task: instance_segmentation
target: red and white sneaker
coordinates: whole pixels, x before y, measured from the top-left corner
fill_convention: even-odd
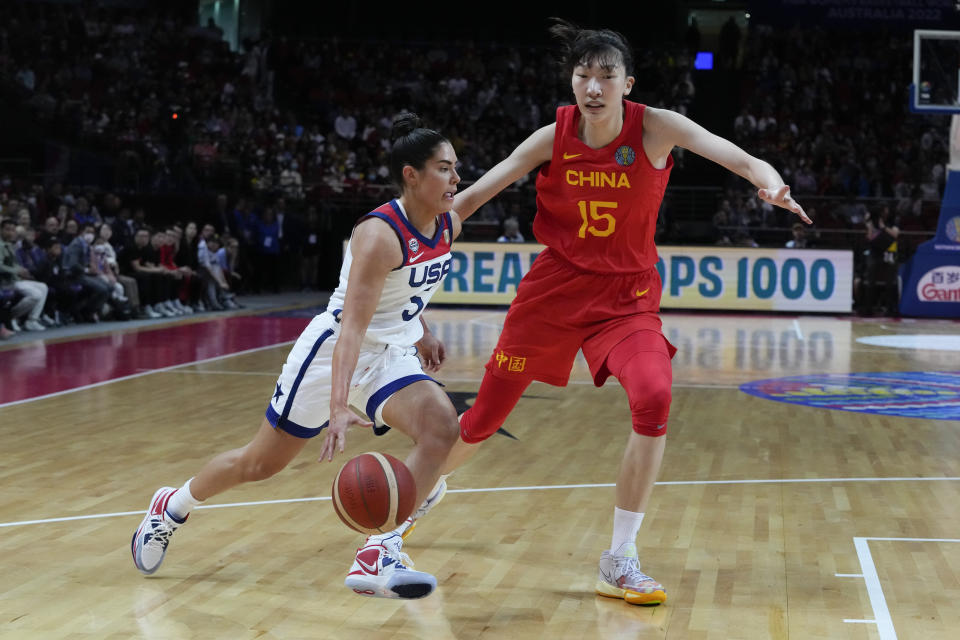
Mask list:
[[[664,587],[649,576],[640,571],[635,543],[622,544],[615,554],[608,550],[603,552],[599,565],[599,573],[595,592],[603,596],[623,599],[630,604],[653,606],[661,604],[667,599]]]
[[[163,560],[171,537],[177,528],[185,522],[186,518],[181,520],[174,517],[165,509],[170,498],[178,489],[171,487],[162,487],[154,494],[147,512],[139,527],[132,537],[131,548],[134,563],[138,570],[147,575],[153,574],[159,567]]]
[[[358,594],[371,597],[410,599],[422,598],[432,593],[436,586],[436,578],[428,573],[413,570],[409,556],[401,551],[402,540],[399,535],[393,534],[386,538],[372,537],[367,539],[364,546],[358,549],[354,562],[343,584]]]

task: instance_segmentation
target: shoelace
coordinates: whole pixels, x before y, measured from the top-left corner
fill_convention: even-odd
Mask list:
[[[615,564],[617,573],[626,577],[629,584],[639,585],[644,582],[656,582],[652,578],[641,571],[637,562],[636,558],[628,557],[615,557]]]
[[[163,519],[159,519],[156,523],[151,539],[146,544],[149,546],[157,546],[158,543],[162,548],[166,548],[172,535],[175,531],[175,529],[167,524]]]

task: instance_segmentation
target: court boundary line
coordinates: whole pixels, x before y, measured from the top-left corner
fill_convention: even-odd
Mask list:
[[[203,359],[171,365],[155,369],[142,370],[135,373],[123,376],[42,395],[8,402],[0,403],[0,409],[50,398],[57,397],[122,381],[168,371],[181,367],[208,363],[236,356],[243,355],[287,345],[293,344],[295,340],[282,342],[253,348]]]
[[[960,543],[960,539],[946,538],[871,537],[853,537],[854,545],[863,575],[875,620],[862,620],[844,619],[844,622],[871,622],[877,625],[880,640],[897,640],[897,636],[872,555],[869,546],[869,541],[914,542]]]
[[[960,477],[899,477],[877,478],[857,477],[855,478],[814,478],[714,480],[656,481],[656,486],[694,486],[717,485],[767,484],[846,483],[853,482],[960,481]],[[533,485],[524,486],[448,489],[447,493],[486,493],[565,489],[610,488],[616,487],[615,483],[593,483],[589,484]],[[70,516],[0,523],[0,529],[9,527],[127,516],[145,514],[145,510],[128,511]],[[201,505],[196,509],[212,509],[307,502],[331,501],[331,496],[313,496],[313,497],[281,499]],[[868,538],[872,540],[904,540],[960,542],[959,540],[908,539],[900,538]]]

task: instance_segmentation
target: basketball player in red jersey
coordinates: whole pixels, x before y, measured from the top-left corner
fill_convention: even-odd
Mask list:
[[[667,600],[663,586],[640,571],[635,540],[662,461],[671,395],[673,346],[664,338],[658,314],[661,290],[654,237],[657,215],[673,164],[671,149],[680,146],[722,165],[757,186],[760,199],[793,212],[805,222],[811,222],[774,168],[676,112],[625,101],[633,85],[631,48],[622,36],[610,30],[583,30],[559,20],[550,30],[563,44],[563,61],[571,77],[576,104],[558,108],[556,122],[537,130],[510,155],[455,198],[454,208],[463,220],[493,196],[537,167],[537,212],[533,229],[538,240],[547,247],[521,282],[472,408],[461,416],[461,438],[448,459],[446,474],[467,459],[481,442],[497,431],[533,379],[564,387],[578,349],[582,349],[597,387],[612,374],[627,391],[633,425],[618,474],[611,546],[601,556],[597,589],[599,595],[621,598],[632,604],[657,605]]]

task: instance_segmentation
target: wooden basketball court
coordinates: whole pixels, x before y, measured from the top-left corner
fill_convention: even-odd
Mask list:
[[[826,392],[795,376],[820,376],[878,372],[953,372],[953,387],[960,385],[959,325],[954,322],[664,314],[665,332],[679,349],[674,365],[674,395],[666,459],[639,537],[642,567],[666,586],[670,599],[661,607],[644,608],[598,597],[593,590],[598,555],[609,544],[614,480],[630,424],[625,394],[615,382],[593,388],[584,362],[579,359],[566,389],[535,383],[504,426],[516,439],[495,435],[471,463],[451,477],[448,497],[420,524],[405,546],[418,568],[436,574],[440,588],[427,599],[408,602],[362,598],[342,585],[360,538],[341,524],[329,502],[331,478],[348,456],[374,449],[402,457],[410,446],[402,434],[349,433],[347,454],[334,465],[317,463],[318,441],[276,478],[230,491],[196,512],[174,538],[164,565],[154,577],[141,576],[130,561],[130,538],[157,486],[179,485],[215,453],[244,444],[258,426],[289,344],[149,370],[116,381],[0,407],[0,568],[0,638],[661,638],[729,640],[761,638],[954,639],[960,620],[960,420],[884,415],[888,408],[951,413],[960,402],[946,375],[906,400],[913,374],[848,392],[877,398],[856,411],[808,406]],[[439,378],[459,403],[468,405],[501,327],[503,312],[439,309],[426,314],[450,354]],[[741,384],[792,377],[755,388],[808,403],[780,402],[741,390]],[[888,336],[900,347],[857,342],[867,336]],[[20,362],[43,367],[42,345]],[[4,369],[3,384],[19,373]]]

